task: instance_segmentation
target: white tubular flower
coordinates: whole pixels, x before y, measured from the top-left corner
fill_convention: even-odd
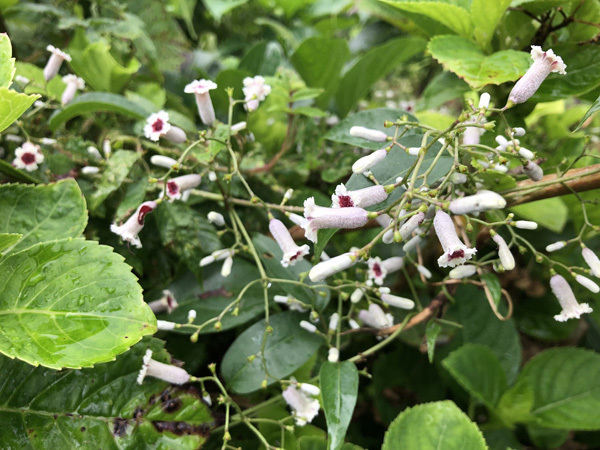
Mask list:
[[[369,213],[364,209],[355,207],[337,208],[328,208],[315,205],[314,197],[311,197],[304,201],[304,219],[301,225],[305,232],[305,236],[314,243],[317,243],[317,229],[340,228],[358,228],[365,225],[369,220]]]
[[[405,241],[411,238],[412,234],[425,219],[425,214],[422,212],[418,212],[418,213],[409,218],[400,228],[399,231],[402,238]]]
[[[496,142],[499,144],[499,148],[502,150],[506,150],[506,148],[513,142],[509,142],[505,137],[501,135],[497,135],[495,138]]]
[[[155,165],[156,166],[168,169],[170,169],[174,166],[177,165],[177,160],[174,159],[170,157],[162,155],[153,155],[150,159],[151,164]]]
[[[314,333],[318,330],[317,329],[315,325],[311,323],[304,320],[303,320],[299,322],[300,327],[309,332]]]
[[[540,166],[533,162],[532,161],[528,161],[526,165],[523,166],[523,171],[531,180],[536,181],[540,181],[543,177],[544,175],[543,170]]]
[[[351,319],[348,322],[349,325],[351,329],[359,329],[360,327],[360,326],[355,320]]]
[[[368,264],[369,269],[368,272],[368,278],[378,285],[381,286],[387,274],[396,272],[403,267],[404,262],[402,257],[392,257],[383,261],[378,257],[369,259]]]
[[[482,93],[480,97],[479,104],[479,106],[478,104],[479,109],[486,109],[488,108],[490,103],[491,97],[489,93]]]
[[[422,240],[421,236],[417,235],[416,235],[404,244],[402,248],[405,253],[409,253],[416,249],[418,245],[422,242]]]
[[[366,171],[380,162],[386,157],[387,153],[387,149],[382,149],[374,151],[370,154],[359,159],[352,165],[352,169],[353,173],[362,173]]]
[[[360,288],[358,288],[354,290],[350,297],[350,299],[351,303],[355,304],[359,302],[363,297],[364,295],[364,291]]]
[[[45,138],[41,138],[40,142],[44,145],[53,145],[57,143],[56,139],[49,138],[43,137]]]
[[[297,386],[304,392],[309,395],[314,396],[319,396],[321,392],[320,388],[319,387],[312,384],[306,383],[297,383]]]
[[[590,268],[593,275],[596,277],[600,278],[600,260],[596,254],[587,247],[582,248],[582,255],[585,261]]]
[[[271,91],[271,86],[265,83],[265,79],[261,76],[256,76],[254,77],[246,77],[243,81],[244,87],[242,88],[245,98],[245,107],[247,111],[255,111],[258,107],[260,101],[264,101],[267,95],[269,95]]]
[[[290,220],[292,222],[296,225],[301,226],[304,220],[304,217],[294,213],[289,213],[287,216]]]
[[[61,79],[66,85],[66,87],[62,94],[61,101],[61,105],[66,105],[72,101],[77,91],[85,89],[85,83],[83,79],[72,74],[68,74]]]
[[[326,261],[331,259],[331,257],[324,251],[322,251],[320,257],[320,261]]]
[[[205,125],[210,126],[215,120],[215,113],[209,91],[217,88],[217,84],[209,80],[202,79],[200,80],[195,80],[185,86],[184,91],[186,93],[194,93],[198,110],[201,120]]]
[[[344,184],[341,184],[336,187],[335,194],[332,195],[332,207],[337,208],[356,207],[363,208],[377,204],[387,199],[388,195],[384,187],[380,185],[376,185],[353,191],[349,191]]]
[[[339,316],[337,312],[336,312],[332,314],[329,321],[329,330],[336,330],[338,326],[339,320]]]
[[[335,347],[331,347],[328,352],[328,361],[332,363],[337,363],[339,360],[339,350]]]
[[[533,158],[534,160],[535,155],[533,152],[523,147],[520,147],[518,151],[518,154],[525,159],[529,160],[530,162]]]
[[[45,80],[50,81],[53,77],[57,75],[60,68],[62,64],[65,60],[69,62],[72,60],[70,55],[51,45],[46,46],[47,51],[52,53],[43,71]]]
[[[501,263],[505,270],[513,270],[515,266],[515,260],[507,244],[503,238],[499,234],[495,234],[492,238],[498,246],[498,253]]]
[[[426,278],[428,279],[432,277],[432,275],[431,271],[424,266],[419,264],[417,264],[416,267],[417,271],[421,274]]]
[[[163,136],[170,130],[171,126],[169,122],[169,116],[167,112],[162,110],[157,113],[151,115],[147,118],[147,122],[144,128],[145,137],[153,141],[158,141],[161,136]]]
[[[480,143],[480,138],[485,132],[485,128],[476,127],[470,126],[472,127],[466,127],[464,131],[462,141],[462,145],[468,146],[471,145],[476,145]]]
[[[243,130],[247,127],[247,122],[245,121],[241,121],[231,126],[231,134],[234,135]]]
[[[100,170],[99,167],[91,166],[85,166],[81,168],[81,173],[87,175],[93,175],[99,173]]]
[[[584,276],[577,274],[575,277],[576,281],[583,286],[589,290],[594,293],[596,293],[600,292],[600,288],[595,282],[588,278]]]
[[[225,220],[222,214],[219,213],[214,211],[210,211],[207,215],[207,219],[212,223],[220,227],[226,226],[225,225]]]
[[[282,394],[287,404],[291,407],[296,426],[303,426],[312,421],[318,414],[320,407],[319,401],[295,385],[291,385],[286,389],[284,390]]]
[[[192,323],[196,318],[197,317],[197,313],[196,310],[192,309],[188,311],[188,323]]]
[[[515,227],[520,229],[533,230],[537,229],[538,225],[537,223],[532,221],[519,220],[515,222]]]
[[[143,229],[144,225],[145,216],[156,208],[157,204],[155,201],[148,201],[141,204],[130,218],[123,224],[118,226],[114,222],[110,228],[112,232],[120,236],[125,241],[133,245],[138,248],[142,247],[141,241],[138,237],[139,232]]]
[[[466,261],[471,259],[473,254],[478,250],[469,248],[459,239],[451,217],[445,212],[438,210],[434,220],[434,227],[439,240],[444,252],[438,259],[438,265],[441,267],[453,267],[462,264]]]
[[[557,241],[557,242],[550,244],[547,246],[546,246],[545,250],[548,252],[552,252],[557,251],[565,247],[566,245],[566,241]]]
[[[309,273],[309,278],[314,282],[321,281],[334,274],[352,267],[357,261],[357,254],[354,252],[348,252],[332,258],[328,260],[320,262],[311,269]]]
[[[303,307],[299,301],[293,297],[289,295],[285,296],[281,295],[274,295],[274,301],[280,304],[284,304],[288,306],[290,310],[295,310],[301,312],[305,312],[308,310]]]
[[[410,300],[410,299],[394,295],[388,294],[383,294],[380,299],[385,303],[391,306],[403,309],[409,310],[413,309],[415,305],[414,301]]]
[[[179,306],[173,294],[170,290],[163,290],[163,296],[159,299],[148,303],[148,305],[155,314],[167,311],[169,314]]]
[[[199,262],[200,267],[204,267],[217,261],[223,260],[230,256],[233,256],[234,252],[230,249],[221,249],[215,251],[209,255],[201,259],[200,264]]]
[[[309,246],[307,245],[298,246],[295,242],[285,225],[279,220],[274,218],[269,221],[269,229],[274,238],[283,252],[283,257],[280,264],[284,267],[293,266],[301,259],[310,252]]]
[[[105,139],[103,142],[102,147],[103,152],[106,159],[109,159],[112,153],[112,151],[111,144],[109,139]]]
[[[15,153],[15,158],[12,163],[13,166],[19,169],[24,169],[29,172],[37,170],[39,166],[44,160],[44,156],[39,146],[30,142],[24,142],[21,147],[16,148]]]
[[[573,292],[565,279],[560,275],[553,275],[550,280],[550,285],[553,292],[559,301],[562,308],[561,314],[554,316],[555,321],[563,322],[569,319],[575,318],[579,319],[582,314],[590,313],[594,310],[586,303],[579,304],[576,299]]]
[[[384,142],[388,140],[387,134],[381,131],[360,126],[354,126],[350,128],[349,133],[351,136],[360,138],[374,142]]]
[[[87,151],[88,155],[94,159],[100,160],[102,157],[99,151],[96,147],[92,146],[88,146],[87,149]]]
[[[169,331],[175,329],[175,328],[177,324],[174,322],[161,320],[157,320],[157,329],[163,331]]]
[[[372,303],[367,310],[360,310],[359,313],[358,318],[368,326],[376,329],[386,328],[393,325],[393,316],[390,314],[385,314],[383,310],[376,304]]]
[[[191,377],[184,369],[171,365],[159,362],[152,359],[152,350],[148,349],[143,359],[143,364],[137,378],[137,383],[141,385],[145,377],[149,376],[157,378],[173,384],[180,385],[187,383]]]
[[[486,190],[482,190],[473,195],[456,199],[450,202],[449,209],[453,214],[460,215],[496,209],[503,209],[506,205],[506,201],[498,194],[492,191]]]
[[[202,179],[201,175],[197,174],[190,174],[171,179],[167,183],[167,196],[171,201],[174,200],[181,199],[183,192],[196,187],[200,184]]]
[[[474,275],[477,271],[477,267],[473,265],[467,264],[461,265],[456,267],[449,272],[449,277],[455,279],[459,279],[468,277]]]
[[[523,77],[517,82],[509,94],[508,105],[520,104],[528,100],[534,94],[545,79],[550,73],[555,72],[562,74],[566,74],[566,66],[560,56],[555,55],[551,49],[545,52],[538,46],[532,46],[531,55],[534,62]]]
[[[231,274],[233,262],[233,259],[231,255],[230,255],[225,258],[221,270],[221,276],[225,278],[226,277],[227,277]]]
[[[463,184],[467,182],[468,178],[466,174],[456,172],[451,175],[450,180],[453,184],[457,185],[459,184]]]

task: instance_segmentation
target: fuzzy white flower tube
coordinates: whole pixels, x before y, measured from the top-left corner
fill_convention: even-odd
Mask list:
[[[547,246],[546,246],[545,250],[548,252],[552,252],[557,251],[565,247],[566,245],[566,241],[557,241],[557,242],[550,244]]]
[[[591,250],[587,247],[582,248],[582,255],[585,261],[590,268],[593,275],[596,277],[600,278],[600,260],[596,254]]]
[[[231,126],[231,134],[234,135],[243,130],[247,127],[247,122],[245,121],[241,121]]]
[[[466,261],[471,259],[473,254],[478,250],[469,248],[459,239],[451,217],[445,212],[438,210],[434,219],[434,226],[436,233],[444,252],[438,259],[438,265],[441,267],[453,267],[462,264]]]
[[[209,255],[201,259],[200,264],[199,262],[200,267],[204,267],[217,261],[223,260],[229,257],[233,256],[234,252],[230,249],[221,249],[215,251]]]
[[[485,133],[485,129],[479,127],[475,127],[471,126],[465,128],[462,140],[462,145],[468,146],[477,145],[480,143],[481,136]]]
[[[308,245],[298,246],[295,242],[285,225],[279,220],[274,218],[269,221],[269,230],[278,244],[283,253],[283,257],[280,264],[284,267],[293,266],[301,259],[310,252]]]
[[[179,305],[173,294],[170,290],[163,290],[163,294],[160,299],[149,302],[148,305],[155,314],[157,313],[166,312],[170,314],[172,311],[176,309]]]
[[[172,125],[169,122],[169,116],[167,112],[162,110],[157,113],[150,115],[144,128],[144,133],[145,137],[153,141],[158,141],[160,137],[163,137],[171,142],[179,144],[185,142],[188,138],[182,129]]]
[[[555,72],[562,74],[566,74],[566,66],[561,57],[554,54],[553,50],[550,49],[544,52],[539,46],[531,46],[531,56],[534,61],[523,77],[518,81],[510,92],[507,105],[510,106],[522,103],[528,100],[538,89],[542,83],[550,73]]]
[[[513,270],[515,266],[515,260],[513,255],[504,239],[499,234],[495,234],[492,238],[494,242],[498,245],[498,253],[500,261],[505,270]]]
[[[363,208],[377,204],[387,199],[388,195],[384,186],[380,185],[376,185],[357,190],[351,191],[346,188],[344,184],[341,184],[336,187],[335,194],[332,195],[332,207],[337,208],[356,207]]]
[[[44,156],[39,146],[30,142],[25,142],[19,147],[15,149],[15,158],[12,163],[13,166],[20,169],[24,169],[29,172],[37,170],[39,166],[44,160]]]
[[[307,321],[303,320],[299,322],[299,324],[301,328],[311,333],[315,333],[317,331],[317,327],[313,324]]]
[[[229,276],[231,274],[233,262],[233,258],[231,254],[225,258],[221,270],[221,276],[225,278]]]
[[[523,167],[523,171],[530,179],[534,181],[541,181],[544,175],[543,170],[540,166],[535,163],[529,160]]]
[[[243,83],[244,87],[242,88],[245,98],[245,107],[247,111],[255,111],[258,107],[260,102],[265,100],[266,96],[270,94],[271,90],[271,86],[265,83],[265,79],[261,76],[257,76],[253,77],[247,77],[243,79]],[[233,126],[232,131],[233,133]]]
[[[102,159],[102,156],[97,148],[93,146],[88,146],[87,148],[87,152],[88,154],[91,158],[99,160]]]
[[[143,247],[138,236],[139,232],[143,229],[144,225],[145,216],[156,208],[157,204],[155,201],[148,201],[141,204],[130,218],[123,224],[118,227],[114,222],[110,228],[112,232],[120,236],[125,241],[139,248]]]
[[[407,240],[411,238],[412,234],[425,219],[425,214],[421,211],[411,217],[400,227],[399,232],[403,240]]]
[[[381,131],[360,126],[354,126],[350,128],[349,133],[352,137],[356,137],[360,138],[374,142],[384,142],[388,140],[387,134]]]
[[[317,243],[317,229],[342,228],[358,228],[365,225],[369,220],[369,213],[364,209],[355,207],[339,208],[328,208],[315,205],[314,197],[311,197],[304,201],[304,219],[301,225],[305,232],[305,236],[314,243]]]
[[[495,209],[502,209],[506,206],[506,202],[503,197],[492,191],[486,190],[482,190],[473,195],[456,199],[450,202],[449,209],[453,214],[461,215],[466,214],[485,211]]]
[[[489,108],[491,97],[489,93],[482,93],[480,97],[480,98],[478,106],[479,109],[485,109]]]
[[[576,299],[574,294],[565,278],[560,275],[553,275],[550,280],[550,284],[552,291],[559,301],[562,308],[561,313],[553,317],[556,321],[563,322],[570,319],[575,318],[579,319],[582,314],[590,313],[594,310],[586,303],[579,304]]]
[[[181,199],[183,192],[196,187],[200,184],[202,179],[201,175],[197,174],[190,174],[171,179],[167,183],[167,196],[170,200],[174,200]]]
[[[286,402],[291,408],[297,426],[303,426],[312,421],[318,414],[320,407],[318,399],[313,398],[311,394],[306,392],[296,385],[291,385],[283,391],[282,395]]]
[[[321,262],[316,265],[310,270],[309,275],[310,280],[314,282],[321,281],[334,274],[352,267],[357,261],[357,254],[354,252],[348,252]]]
[[[339,314],[336,312],[332,314],[330,318],[329,323],[328,329],[331,330],[336,330],[339,322]]]
[[[177,164],[177,160],[174,159],[170,157],[162,155],[153,155],[150,159],[151,164],[156,165],[154,166],[170,169]]]
[[[474,275],[477,271],[477,266],[469,264],[465,264],[456,267],[449,272],[449,277],[453,279],[460,279],[468,277]]]
[[[535,154],[534,153],[526,148],[522,147],[520,147],[518,151],[518,154],[525,159],[529,160],[530,162],[533,158],[534,160]]]
[[[364,296],[364,292],[363,289],[359,288],[356,288],[353,292],[350,297],[351,303],[355,304],[359,302],[363,297]]]
[[[145,377],[149,376],[157,378],[173,384],[180,385],[187,383],[191,377],[189,373],[182,368],[152,360],[152,350],[148,349],[143,359],[143,364],[137,378],[137,383],[141,385]]]
[[[393,316],[390,314],[385,314],[383,310],[376,304],[372,303],[367,310],[363,310],[359,311],[358,318],[366,325],[370,327],[379,329],[388,327],[393,325]]]
[[[515,222],[515,227],[520,229],[533,230],[537,229],[538,228],[538,224],[533,221],[529,221],[519,220]]]
[[[161,331],[167,331],[174,330],[177,324],[177,323],[169,321],[159,320],[157,320],[157,329]]]
[[[193,93],[195,96],[197,106],[200,118],[205,125],[209,126],[213,124],[215,120],[215,113],[209,91],[217,88],[217,84],[209,80],[203,79],[199,80],[195,80],[184,87],[184,93]]]
[[[63,81],[66,85],[66,87],[62,94],[61,99],[61,104],[66,105],[72,101],[77,91],[85,89],[85,83],[83,79],[72,74],[68,74],[62,78]]]
[[[46,50],[52,53],[43,71],[45,80],[50,81],[53,77],[57,75],[64,60],[71,62],[71,57],[70,55],[51,45],[46,46]]]
[[[410,310],[414,308],[415,304],[413,300],[406,298],[394,295],[388,294],[383,294],[380,299],[385,303],[391,306],[403,309]]]
[[[575,274],[575,279],[579,284],[583,286],[587,289],[594,293],[596,293],[600,292],[600,286],[598,286],[595,282],[588,278],[584,276],[577,274],[576,276]]]
[[[386,149],[382,149],[374,151],[370,154],[359,159],[352,165],[352,169],[353,173],[362,173],[366,171],[380,162],[386,157],[388,153]]]

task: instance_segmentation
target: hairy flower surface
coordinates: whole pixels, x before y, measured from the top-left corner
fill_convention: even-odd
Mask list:
[[[180,385],[187,383],[190,379],[190,374],[182,368],[175,366],[159,362],[152,359],[153,351],[148,349],[143,359],[143,364],[138,375],[137,383],[141,385],[145,377],[149,376],[157,378],[173,384]]]
[[[359,159],[353,164],[352,169],[353,173],[362,173],[366,171],[380,162],[387,156],[387,149],[381,149],[375,151],[370,154]]]
[[[368,212],[364,209],[355,207],[335,208],[328,208],[315,205],[314,197],[311,197],[304,201],[304,219],[301,225],[305,232],[305,236],[315,244],[318,238],[317,233],[318,229],[341,228],[358,228],[365,225],[369,219]]]
[[[292,384],[282,392],[282,396],[291,409],[297,426],[303,426],[312,421],[318,414],[320,407],[318,399],[313,398],[313,395],[300,388],[297,384]]]
[[[495,234],[492,238],[498,246],[498,253],[500,261],[505,270],[510,270],[514,269],[515,265],[515,260],[507,244],[503,238],[499,234]]]
[[[388,137],[384,132],[377,130],[368,128],[361,126],[354,126],[349,129],[349,134],[354,137],[357,137],[374,142],[383,142],[387,141]]]
[[[193,93],[195,96],[198,112],[203,123],[209,126],[215,121],[215,113],[209,91],[217,88],[217,84],[212,81],[204,79],[199,80],[195,80],[185,86],[184,91],[186,93]]]
[[[260,102],[265,100],[266,96],[270,94],[271,90],[271,86],[265,83],[264,77],[260,76],[253,77],[247,77],[243,79],[243,83],[244,87],[242,88],[245,98],[245,108],[249,111],[255,111],[258,107]]]
[[[295,242],[285,225],[279,220],[274,218],[269,221],[269,230],[278,244],[283,253],[283,257],[280,264],[284,267],[293,266],[301,259],[310,252],[308,245],[298,246]]]
[[[600,278],[600,260],[596,254],[591,250],[587,247],[582,248],[582,255],[585,261],[591,269],[592,274],[596,277]]]
[[[469,248],[459,239],[451,217],[445,212],[438,210],[434,220],[434,225],[436,233],[444,252],[438,259],[438,265],[441,267],[454,267],[461,264],[470,259],[477,250]]]
[[[559,301],[562,308],[561,313],[553,317],[555,320],[561,322],[574,318],[579,318],[583,314],[593,312],[592,308],[586,303],[579,304],[576,299],[574,294],[565,278],[560,275],[553,275],[550,280],[550,284],[552,291]]]
[[[453,214],[460,215],[496,209],[502,209],[506,206],[506,202],[503,197],[492,191],[486,190],[482,190],[473,195],[460,198],[458,198],[450,202],[449,209]]]
[[[45,80],[50,81],[53,77],[57,75],[64,60],[71,62],[71,57],[70,55],[51,45],[46,46],[46,50],[52,53],[43,71]]]
[[[71,102],[76,94],[77,90],[83,90],[85,87],[85,83],[83,79],[72,74],[68,74],[62,78],[63,82],[67,85],[61,97],[61,104],[65,105]]]
[[[166,188],[167,197],[171,200],[177,200],[182,198],[182,194],[186,191],[194,188],[198,186],[201,182],[202,177],[198,174],[190,174],[171,179],[167,183],[167,190]]]
[[[353,252],[348,252],[321,262],[316,265],[310,270],[309,275],[310,280],[314,282],[321,281],[334,274],[352,267],[357,261],[357,255]]]
[[[356,207],[363,208],[377,204],[387,199],[388,195],[384,187],[380,185],[376,185],[357,190],[351,191],[346,188],[344,184],[341,184],[336,187],[335,194],[332,195],[332,207],[337,208]]]

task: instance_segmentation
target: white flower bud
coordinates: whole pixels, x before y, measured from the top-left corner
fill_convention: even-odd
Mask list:
[[[381,149],[375,151],[370,154],[359,159],[352,165],[352,169],[353,173],[362,173],[366,171],[380,162],[387,156],[387,149]]]
[[[358,288],[354,290],[355,291],[351,294],[350,299],[351,303],[355,304],[359,302],[363,297],[364,295],[364,291],[360,288]]]
[[[380,297],[382,301],[387,304],[398,308],[410,310],[414,308],[415,304],[412,300],[402,297],[389,294],[384,294]]]
[[[450,176],[450,181],[454,184],[462,184],[466,183],[468,179],[467,175],[462,173],[456,172],[455,172]]]
[[[514,269],[515,265],[515,261],[513,256],[507,244],[503,238],[499,234],[495,234],[492,238],[498,246],[498,253],[501,263],[505,270],[510,270]]]
[[[188,311],[188,322],[191,323],[196,319],[197,315],[197,314],[196,310],[192,309]]]
[[[389,138],[385,133],[381,131],[360,126],[352,126],[349,132],[351,136],[356,137],[375,142],[384,142]]]
[[[576,299],[573,292],[565,279],[560,275],[553,275],[550,280],[550,285],[554,294],[558,299],[562,309],[561,314],[554,316],[555,321],[563,322],[572,318],[580,318],[581,314],[590,313],[594,310],[585,303],[579,304]]]
[[[600,278],[600,260],[596,254],[591,250],[587,247],[582,248],[582,255],[585,261],[591,269],[592,274],[596,277]]]
[[[294,190],[292,189],[287,189],[284,195],[284,199],[286,200],[290,200],[293,194]]]
[[[106,159],[109,159],[112,153],[111,145],[110,140],[106,139],[103,142],[102,147],[104,155]]]
[[[319,387],[316,386],[308,383],[298,383],[298,387],[303,391],[308,394],[312,396],[316,396],[320,395],[320,391]]]
[[[209,181],[214,182],[217,180],[217,176],[215,172],[214,171],[210,171],[208,174]]]
[[[514,136],[521,137],[525,135],[526,134],[526,130],[524,128],[520,127],[516,127],[512,129],[512,132]]]
[[[221,276],[225,278],[226,277],[228,277],[231,273],[232,269],[233,259],[231,256],[227,256],[229,257],[226,257],[223,263],[221,270]]]
[[[401,236],[404,241],[408,240],[412,235],[412,234],[417,228],[425,219],[425,214],[421,211],[411,217],[400,227],[399,231]]]
[[[222,214],[219,213],[214,211],[210,211],[207,215],[207,219],[212,223],[216,225],[221,227],[225,226],[225,220]]]
[[[329,323],[329,330],[336,330],[338,326],[339,318],[339,316],[337,312],[331,315]]]
[[[85,166],[81,168],[81,173],[87,175],[93,175],[99,173],[100,170],[99,167],[89,166]]]
[[[530,160],[534,159],[535,156],[533,152],[523,147],[520,147],[518,151],[518,154],[522,157],[528,160]]]
[[[167,169],[171,169],[173,166],[177,164],[176,160],[170,157],[162,155],[153,155],[150,159],[151,164],[156,165],[154,166],[162,167]]]
[[[348,322],[348,323],[352,330],[353,329],[359,329],[360,327],[360,326],[355,320],[351,319]]]
[[[312,268],[309,273],[310,280],[314,282],[321,281],[334,274],[352,267],[357,261],[357,254],[349,252],[319,263]]]
[[[538,225],[536,222],[530,221],[519,220],[515,222],[515,227],[521,229],[533,230],[537,229]]]
[[[231,134],[234,135],[241,131],[245,129],[247,125],[246,121],[241,121],[231,126]]]
[[[421,274],[426,278],[428,279],[432,277],[432,273],[425,267],[421,265],[417,264],[419,265],[416,265],[417,271]]]
[[[407,153],[412,156],[418,156],[421,149],[420,147],[411,147],[407,149]]]
[[[548,245],[545,250],[548,252],[553,252],[561,249],[565,247],[566,245],[566,241],[558,241],[556,242]]]
[[[363,321],[367,325],[371,327],[379,329],[388,327],[393,325],[393,317],[389,314],[385,314],[381,308],[377,304],[372,303],[367,310],[363,310],[359,311],[359,319]]]
[[[168,321],[161,320],[157,320],[157,328],[158,330],[167,331],[175,329],[176,323]]]
[[[478,104],[479,109],[486,109],[489,107],[490,101],[491,98],[489,93],[482,93],[480,97],[479,104],[479,106]]]
[[[485,211],[493,209],[503,209],[506,205],[506,201],[498,194],[494,192],[486,190],[482,190],[473,195],[459,198],[452,201],[449,206],[449,210],[454,214],[459,215]]]
[[[328,361],[332,363],[335,363],[339,361],[339,350],[335,347],[331,347],[328,352]]]
[[[530,179],[534,181],[538,181],[542,180],[544,173],[543,175],[543,170],[540,166],[535,163],[531,161],[528,161],[526,165],[523,166],[523,171]]]
[[[576,281],[583,286],[589,290],[594,293],[596,293],[600,292],[600,288],[595,282],[588,278],[578,274],[575,277]]]
[[[87,149],[88,155],[93,158],[98,160],[102,159],[102,157],[99,151],[96,147],[92,146],[88,146]]]
[[[316,326],[304,320],[303,319],[300,323],[300,327],[311,333],[315,333],[317,330]]]
[[[409,253],[416,249],[419,244],[422,240],[421,236],[417,235],[416,235],[404,244],[402,248],[405,253]]]
[[[461,265],[456,267],[449,272],[449,277],[455,279],[459,279],[468,277],[474,275],[477,271],[477,267],[474,265],[467,264]]]

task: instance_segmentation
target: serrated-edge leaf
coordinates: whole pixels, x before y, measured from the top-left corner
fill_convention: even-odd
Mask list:
[[[0,172],[11,178],[11,179],[25,183],[29,183],[38,184],[42,181],[34,177],[25,171],[17,169],[7,162],[3,160],[0,160]]]
[[[40,96],[36,94],[29,95],[12,90],[5,87],[0,87],[0,132],[3,131],[22,115]]]

